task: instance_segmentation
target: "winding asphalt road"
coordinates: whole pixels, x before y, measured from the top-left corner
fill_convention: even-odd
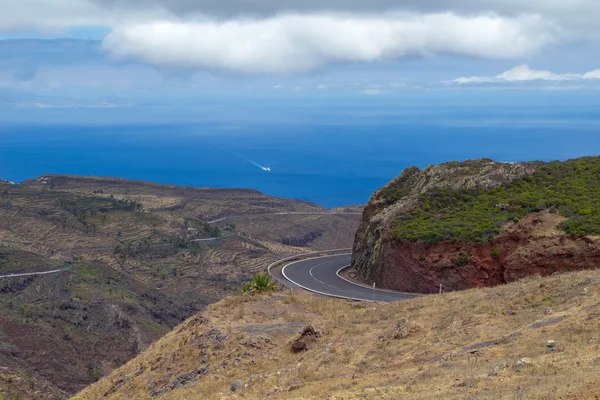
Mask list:
[[[347,280],[339,275],[339,271],[350,265],[351,254],[340,255],[321,257],[294,262],[283,267],[282,272],[283,277],[294,284],[304,289],[320,294],[335,297],[364,301],[372,301],[389,302],[410,299],[421,295],[378,290],[358,285]]]

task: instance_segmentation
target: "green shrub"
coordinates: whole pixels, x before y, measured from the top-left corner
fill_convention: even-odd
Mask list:
[[[100,380],[103,376],[101,371],[97,369],[94,369],[90,371],[90,377],[95,381],[96,381]]]
[[[29,318],[33,316],[34,315],[34,311],[32,307],[30,305],[26,304],[21,307],[21,311],[24,317]]]
[[[575,236],[600,235],[600,164],[600,157],[588,157],[562,162],[552,162],[545,165],[533,174],[491,189],[473,188],[457,190],[451,189],[438,189],[425,193],[418,198],[420,204],[409,212],[401,215],[394,222],[394,232],[399,239],[432,243],[443,241],[493,242],[501,227],[509,221],[518,221],[527,215],[543,209],[549,209],[568,219],[560,226],[564,231]]]
[[[495,259],[498,259],[500,256],[500,251],[497,249],[492,249],[491,252],[491,257]]]
[[[453,259],[453,263],[458,267],[466,266],[470,261],[470,255],[466,253],[462,252],[461,252],[457,258]]]
[[[547,295],[543,297],[541,301],[542,303],[547,305],[552,304],[552,301],[553,299],[551,295]]]
[[[258,273],[252,277],[252,281],[243,283],[241,289],[242,294],[251,294],[267,292],[271,291],[275,289],[275,284],[272,279],[272,278],[268,272]]]
[[[89,362],[88,365],[88,373],[91,378],[95,381],[96,381],[100,380],[103,376],[102,370],[100,364],[95,362]]]

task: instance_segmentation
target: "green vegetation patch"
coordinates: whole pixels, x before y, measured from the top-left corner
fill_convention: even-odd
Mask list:
[[[55,267],[54,265],[43,257],[37,254],[21,250],[0,246],[0,275],[11,273],[20,272],[23,270],[38,269],[45,269]]]
[[[267,271],[262,273],[258,273],[252,277],[252,281],[243,283],[241,289],[242,294],[252,294],[268,292],[275,290],[275,283]]]
[[[93,263],[90,263],[83,260],[79,260],[72,266],[72,272],[79,277],[86,280],[99,281],[103,275],[102,270],[103,268]]]
[[[419,196],[420,206],[401,216],[395,221],[394,231],[399,239],[432,243],[440,241],[466,241],[473,242],[492,241],[505,223],[520,219],[531,213],[547,209],[555,210],[568,220],[560,226],[564,231],[575,236],[600,235],[600,157],[588,157],[562,162],[551,162],[533,174],[492,189],[439,189]]]
[[[107,213],[113,211],[140,211],[143,209],[142,204],[131,200],[123,199],[118,200],[112,197],[110,198],[86,196],[63,196],[56,200],[57,205],[61,207],[66,211],[70,212],[75,215],[77,219],[84,223],[87,216],[94,217],[98,215],[98,213]]]

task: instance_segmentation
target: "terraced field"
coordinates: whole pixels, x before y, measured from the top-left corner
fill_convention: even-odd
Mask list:
[[[8,372],[0,372],[0,397],[9,395],[41,398],[63,398],[118,367],[182,320],[206,306],[237,290],[243,282],[275,260],[291,255],[317,249],[350,246],[360,218],[355,207],[344,210],[345,214],[330,214],[330,210],[302,201],[273,198],[252,190],[214,189],[199,189],[107,178],[86,178],[51,175],[30,180],[18,185],[0,184],[0,274],[46,270],[70,266],[67,271],[56,275],[0,282],[0,365],[10,365]],[[46,341],[64,352],[63,364],[80,353],[86,355],[73,364],[74,368],[59,368],[47,364],[52,357],[37,356],[29,350]],[[32,334],[25,342],[20,337],[25,326],[30,326]]]

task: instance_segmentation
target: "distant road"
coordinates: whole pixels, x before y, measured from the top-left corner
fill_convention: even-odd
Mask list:
[[[226,217],[225,217],[211,221],[206,222],[209,224],[212,224],[224,221],[228,218]]]
[[[7,278],[20,277],[29,276],[40,275],[44,275],[62,272],[66,270],[64,269],[57,269],[59,270],[55,270],[42,272],[22,273],[18,274],[0,275],[0,278]]]
[[[265,213],[251,214],[253,213],[248,214],[236,215],[230,217],[232,218],[250,216],[257,216],[280,215],[362,215],[362,212],[291,212],[287,212],[282,212],[269,213]],[[228,219],[227,217],[223,217],[218,219],[206,222],[209,224],[212,224],[224,221]]]
[[[339,271],[350,265],[351,258],[350,254],[337,255],[321,257],[294,262],[283,267],[282,274],[285,279],[302,288],[316,293],[328,296],[363,301],[373,301],[390,302],[418,297],[422,295],[379,290],[370,288],[353,283],[339,275]]]
[[[229,238],[237,236],[235,233],[233,233],[226,235],[222,236],[209,238],[198,239],[188,240],[191,242],[202,242],[215,241]]]
[[[362,213],[360,212],[276,212],[278,213],[268,214],[265,215],[362,215]]]

